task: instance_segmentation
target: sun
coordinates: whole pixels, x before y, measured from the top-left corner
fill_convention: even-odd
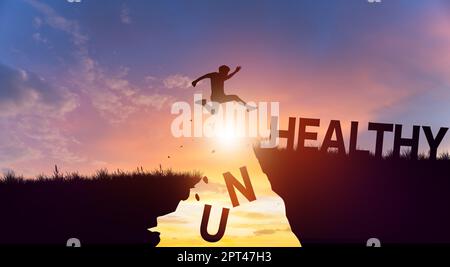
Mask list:
[[[229,124],[219,129],[221,130],[216,132],[216,142],[222,147],[228,150],[231,149],[236,149],[243,146],[243,144],[246,139],[245,130],[245,126],[240,127],[242,126],[235,124]]]
[[[218,142],[223,146],[228,147],[232,146],[236,146],[239,140],[238,141],[239,138],[232,127],[227,127],[229,128],[224,129],[217,134]]]

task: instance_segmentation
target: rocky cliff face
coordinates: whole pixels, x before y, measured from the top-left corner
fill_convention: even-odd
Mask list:
[[[292,229],[303,245],[352,244],[365,245],[368,239],[374,237],[380,239],[383,244],[450,243],[450,164],[450,160],[418,160],[385,158],[380,160],[373,157],[342,156],[328,153],[300,153],[293,151],[274,149],[256,149],[255,152],[262,168],[270,180],[274,191],[284,199],[288,218]]]
[[[82,246],[98,244],[147,244],[155,247],[159,242],[159,233],[154,233],[147,230],[157,225],[157,217],[173,212],[180,201],[188,198],[190,190],[199,181],[200,177],[185,175],[165,175],[136,174],[129,176],[105,177],[101,179],[93,179],[49,180],[30,182],[6,182],[0,183],[0,244],[46,244],[65,245],[68,238],[77,238],[81,241]]]

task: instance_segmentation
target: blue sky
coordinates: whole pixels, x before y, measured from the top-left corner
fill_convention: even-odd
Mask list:
[[[83,35],[89,38],[89,48],[97,60],[109,67],[120,64],[154,68],[159,67],[161,72],[169,72],[173,69],[188,71],[193,68],[192,62],[203,64],[206,58],[214,57],[219,61],[234,55],[238,46],[241,53],[250,53],[255,50],[263,50],[278,57],[287,52],[299,59],[303,56],[313,57],[315,63],[340,54],[343,47],[355,48],[362,33],[379,30],[391,26],[404,28],[406,35],[410,23],[414,23],[414,16],[422,10],[437,6],[449,6],[443,1],[386,1],[382,4],[369,4],[365,1],[356,0],[336,1],[250,1],[114,1],[87,1],[71,4],[64,1],[40,1],[46,3],[62,17],[68,20],[75,21]],[[37,29],[32,27],[32,19],[43,15],[27,1],[5,0],[1,5],[2,16],[0,17],[2,38],[0,44],[2,60],[10,64],[28,63],[30,68],[35,66],[41,71],[44,65],[49,68],[57,63],[54,57],[62,57],[69,65],[71,62],[71,45],[67,35],[58,30],[43,27],[39,32],[46,39],[52,41],[52,51],[43,49],[30,40]],[[28,61],[21,62],[10,53],[12,48],[27,51]],[[121,18],[125,12],[130,21],[124,23]]]
[[[206,84],[194,89],[188,85],[195,78],[224,64],[243,66],[243,71],[227,83],[227,90],[252,100],[280,101],[283,120],[290,116],[305,116],[332,119],[391,122],[445,126],[450,124],[448,115],[450,56],[447,50],[450,44],[450,2],[435,0],[384,0],[380,3],[370,4],[364,0],[329,1],[325,0],[281,1],[168,1],[114,0],[106,1],[84,0],[80,3],[69,3],[63,0],[5,0],[0,3],[0,128],[0,168],[13,170],[30,175],[50,170],[53,163],[88,172],[102,166],[129,168],[138,162],[154,166],[167,154],[147,156],[143,153],[131,153],[136,146],[123,140],[141,140],[142,146],[161,151],[176,141],[167,136],[170,123],[170,104],[177,100],[190,100],[194,91],[209,94]],[[117,142],[131,152],[123,154],[113,148]],[[155,141],[148,138],[149,131],[161,138]],[[365,145],[372,145],[371,136],[367,133]],[[159,127],[143,125],[147,122],[158,123]],[[129,135],[121,132],[123,128],[131,129]]]

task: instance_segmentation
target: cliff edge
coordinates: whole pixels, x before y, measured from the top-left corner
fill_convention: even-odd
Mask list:
[[[450,243],[450,170],[450,159],[434,160],[425,159],[415,160],[404,157],[395,159],[390,157],[379,159],[372,156],[361,157],[319,152],[302,153],[290,150],[274,149],[255,149],[255,153],[264,173],[268,176],[274,191],[282,197],[285,203],[287,216],[293,231],[299,239],[303,246],[316,245],[351,244],[365,245],[368,238],[378,238],[382,244],[429,244]]]
[[[146,230],[156,226],[158,217],[173,212],[181,200],[186,200],[189,196],[190,191],[201,178],[198,174],[163,172],[146,172],[138,170],[132,173],[117,172],[109,175],[106,171],[101,171],[94,177],[87,178],[74,175],[66,177],[43,178],[36,180],[25,180],[10,176],[3,179],[0,183],[0,244],[34,245],[32,244],[65,245],[69,238],[78,238],[83,246],[88,245],[146,244],[154,247],[160,242],[159,233]]]

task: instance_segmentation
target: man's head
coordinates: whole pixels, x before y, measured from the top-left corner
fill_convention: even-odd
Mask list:
[[[230,69],[227,65],[223,65],[219,67],[219,73],[225,75],[227,75],[229,73]]]

